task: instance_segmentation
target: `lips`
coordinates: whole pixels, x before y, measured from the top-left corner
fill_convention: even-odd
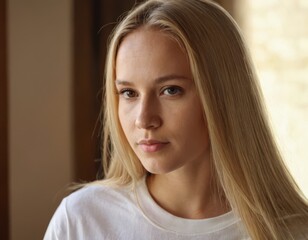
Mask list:
[[[144,152],[151,153],[156,152],[160,150],[165,147],[165,146],[169,144],[169,142],[162,141],[150,139],[146,139],[138,142],[137,144]]]

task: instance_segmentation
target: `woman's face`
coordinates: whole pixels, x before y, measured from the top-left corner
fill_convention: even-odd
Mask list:
[[[172,39],[166,34],[156,30],[141,28],[131,33],[125,37],[119,48],[116,60],[116,79],[115,84],[117,89],[119,101],[118,114],[122,128],[130,145],[146,170],[155,174],[163,174],[182,169],[193,171],[200,166],[201,162],[207,161],[209,154],[209,143],[208,132],[200,101],[197,95],[189,64],[187,55],[177,42]]]

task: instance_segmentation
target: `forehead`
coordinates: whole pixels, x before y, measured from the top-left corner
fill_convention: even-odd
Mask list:
[[[169,34],[153,28],[145,28],[141,28],[136,30],[126,36],[121,43],[119,47],[116,59],[116,75],[128,75],[133,72],[136,73],[137,71],[142,74],[143,73],[148,75],[152,73],[164,75],[165,74],[182,74],[190,75],[190,68],[187,54],[183,47]]]
[[[171,46],[178,47],[182,48],[182,51],[185,52],[184,48],[181,47],[178,41],[174,40],[177,38],[170,33],[164,32],[163,30],[156,28],[152,27],[142,26],[133,31],[124,37],[120,44],[119,48],[128,47],[132,49],[137,50],[142,46],[149,45],[153,46],[157,46],[158,43],[162,43],[164,45],[169,47]]]

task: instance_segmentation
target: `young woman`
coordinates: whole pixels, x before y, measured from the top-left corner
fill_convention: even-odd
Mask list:
[[[103,159],[106,179],[88,185],[63,200],[50,223],[44,239],[194,239],[229,240],[248,239],[260,240],[269,239],[308,239],[308,208],[307,201],[290,175],[282,160],[267,122],[260,91],[254,71],[237,26],[230,16],[222,8],[208,0],[149,0],[134,8],[119,24],[112,35],[106,64],[105,105]]]

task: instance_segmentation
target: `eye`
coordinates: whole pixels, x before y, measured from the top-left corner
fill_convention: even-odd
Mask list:
[[[137,97],[137,94],[134,90],[130,89],[123,89],[119,91],[119,94],[125,98],[128,98],[126,99]]]
[[[173,96],[181,94],[183,92],[182,88],[175,86],[171,86],[169,87],[168,87],[164,89],[163,88],[162,94],[169,96]]]

